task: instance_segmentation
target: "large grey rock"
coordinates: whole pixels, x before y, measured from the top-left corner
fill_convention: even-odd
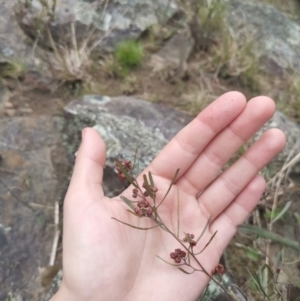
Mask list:
[[[229,5],[228,9],[229,15],[227,21],[237,34],[241,32],[246,33],[253,41],[258,46],[257,51],[262,60],[262,64],[266,63],[266,59],[270,59],[271,63],[275,64],[281,68],[295,68],[298,72],[300,69],[300,25],[294,20],[289,19],[288,17],[279,11],[273,6],[258,1],[248,0],[222,0]]]
[[[60,144],[60,132],[62,125],[62,117],[30,117],[0,118],[0,152],[1,156],[0,169],[0,256],[0,301],[13,300],[27,300],[38,301],[42,299],[43,291],[39,279],[39,267],[44,267],[48,265],[55,231],[54,223],[54,201],[60,201],[65,191],[67,178],[63,166],[65,160],[63,155],[59,155],[58,151],[62,151]],[[59,173],[55,166],[60,166]]]
[[[19,60],[26,59],[30,56],[32,56],[31,47],[30,47],[24,43],[26,36],[20,28],[19,29],[18,23],[14,16],[14,12],[13,7],[17,0],[10,1],[0,1],[0,26],[1,30],[0,41],[0,57],[18,58]]]
[[[89,36],[88,30],[95,27],[96,42],[102,40],[100,44],[101,49],[105,49],[111,51],[121,41],[128,39],[135,39],[146,29],[152,25],[162,21],[173,15],[177,8],[175,1],[163,0],[154,1],[150,0],[113,0],[109,1],[87,0],[57,0],[54,20],[50,20],[49,27],[54,40],[62,43],[71,42],[70,31],[70,25],[73,21],[76,26],[76,37],[79,42],[85,39]],[[39,19],[45,22],[49,19],[47,15],[42,17],[43,8],[39,0],[33,0],[30,7],[22,11],[19,15],[19,21],[21,26],[29,36],[35,38],[37,34],[36,26],[32,26]],[[43,42],[50,42],[46,37]]]
[[[69,126],[73,123],[80,124],[77,133],[83,126],[92,125],[102,135],[107,147],[107,162],[106,173],[108,176],[104,181],[104,190],[111,196],[116,193],[120,193],[123,186],[120,186],[121,181],[116,182],[120,184],[115,185],[114,162],[116,158],[133,160],[136,149],[138,149],[139,159],[139,170],[142,171],[152,160],[156,155],[181,128],[191,120],[190,116],[168,107],[155,104],[139,99],[127,97],[118,97],[112,98],[104,96],[90,95],[80,100],[75,100],[65,107]],[[79,135],[66,128],[66,132],[72,135]],[[75,152],[78,145],[71,151]]]

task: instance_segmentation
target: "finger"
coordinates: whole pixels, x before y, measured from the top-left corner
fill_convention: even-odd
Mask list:
[[[79,194],[83,190],[96,186],[101,192],[103,194],[102,188],[101,188],[103,177],[103,168],[105,164],[106,156],[106,148],[104,142],[100,136],[97,131],[91,128],[85,128],[82,132],[82,142],[77,155],[69,190],[73,191],[74,195],[77,190]]]
[[[216,218],[237,196],[263,167],[282,150],[285,144],[285,136],[282,131],[276,129],[272,129],[263,134],[263,135],[251,148],[247,150],[243,156],[239,160],[223,173],[203,192],[199,198],[199,205],[202,212],[207,218],[209,217],[212,219]]]
[[[179,177],[186,171],[211,140],[240,114],[246,106],[246,100],[243,94],[236,92],[230,92],[223,95],[211,104],[203,111],[190,123],[176,135],[152,162],[148,168],[143,173],[150,171],[155,174],[170,180],[173,178],[175,171],[179,168],[180,170]]]
[[[258,202],[265,189],[265,181],[262,176],[257,175],[242,191],[237,197],[215,220],[210,227],[212,233],[219,231],[216,237],[218,242],[218,247],[221,252],[225,249],[228,243],[232,238],[235,234],[238,226],[242,224],[254,209]]]
[[[249,139],[271,118],[275,111],[275,105],[272,99],[265,97],[256,97],[249,101],[244,111],[212,141],[209,144],[177,184],[180,188],[191,195],[197,195],[202,190],[217,176],[224,165],[239,149],[245,142]]]

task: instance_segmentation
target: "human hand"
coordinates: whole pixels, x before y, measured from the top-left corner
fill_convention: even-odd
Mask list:
[[[236,231],[236,227],[242,223],[255,207],[265,188],[265,180],[257,173],[285,146],[285,136],[279,129],[270,129],[234,164],[224,172],[220,174],[222,167],[254,133],[258,131],[272,116],[275,110],[274,102],[266,97],[256,97],[246,103],[245,97],[237,92],[230,92],[223,95],[210,105],[172,139],[141,175],[150,171],[158,188],[157,199],[161,198],[166,192],[177,169],[180,169],[177,179],[167,198],[159,208],[160,216],[166,225],[176,233],[177,221],[177,200],[179,194],[180,206],[180,237],[185,231],[199,236],[210,217],[210,225],[196,247],[196,251],[202,249],[216,230],[217,234],[206,249],[197,258],[207,271],[211,272],[218,263],[221,255]],[[64,203],[63,249],[63,280],[60,290],[50,301],[69,300],[76,301],[163,300],[196,300],[208,283],[209,277],[203,273],[197,272],[187,275],[160,260],[156,255],[171,262],[168,254],[180,246],[173,237],[158,227],[147,231],[137,230],[115,221],[112,217],[138,227],[147,227],[155,225],[150,218],[139,218],[127,212],[127,207],[119,197],[111,199],[105,197],[101,186],[105,159],[105,144],[96,131],[89,128],[83,131],[83,140],[78,153],[72,179]],[[132,187],[129,187],[121,194],[131,199]],[[142,183],[142,175],[136,179]]]

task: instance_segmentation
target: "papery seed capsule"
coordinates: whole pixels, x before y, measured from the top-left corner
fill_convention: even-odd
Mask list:
[[[171,251],[170,256],[171,259],[175,259],[176,257],[176,255],[173,251],[172,253]]]
[[[150,207],[148,207],[146,213],[147,211],[147,215],[150,216],[153,214],[153,209]]]
[[[159,189],[155,186],[151,186],[152,193],[153,192],[157,192],[158,190]]]
[[[143,193],[145,197],[148,197],[149,195],[147,191],[143,191],[145,192]]]
[[[175,260],[176,263],[180,263],[181,262],[181,258],[180,257],[176,257]]]
[[[119,172],[118,176],[120,179],[125,180],[126,178],[124,174],[120,173]]]

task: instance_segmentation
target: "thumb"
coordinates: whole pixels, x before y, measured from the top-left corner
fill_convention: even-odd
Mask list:
[[[97,189],[101,188],[103,177],[103,169],[105,164],[106,156],[106,149],[105,144],[103,140],[97,131],[91,128],[85,128],[82,132],[82,142],[77,155],[76,159],[73,173],[70,185],[69,190],[78,191],[83,189],[92,188],[93,191],[95,189],[91,187],[98,186]],[[103,195],[102,188],[101,190]]]

